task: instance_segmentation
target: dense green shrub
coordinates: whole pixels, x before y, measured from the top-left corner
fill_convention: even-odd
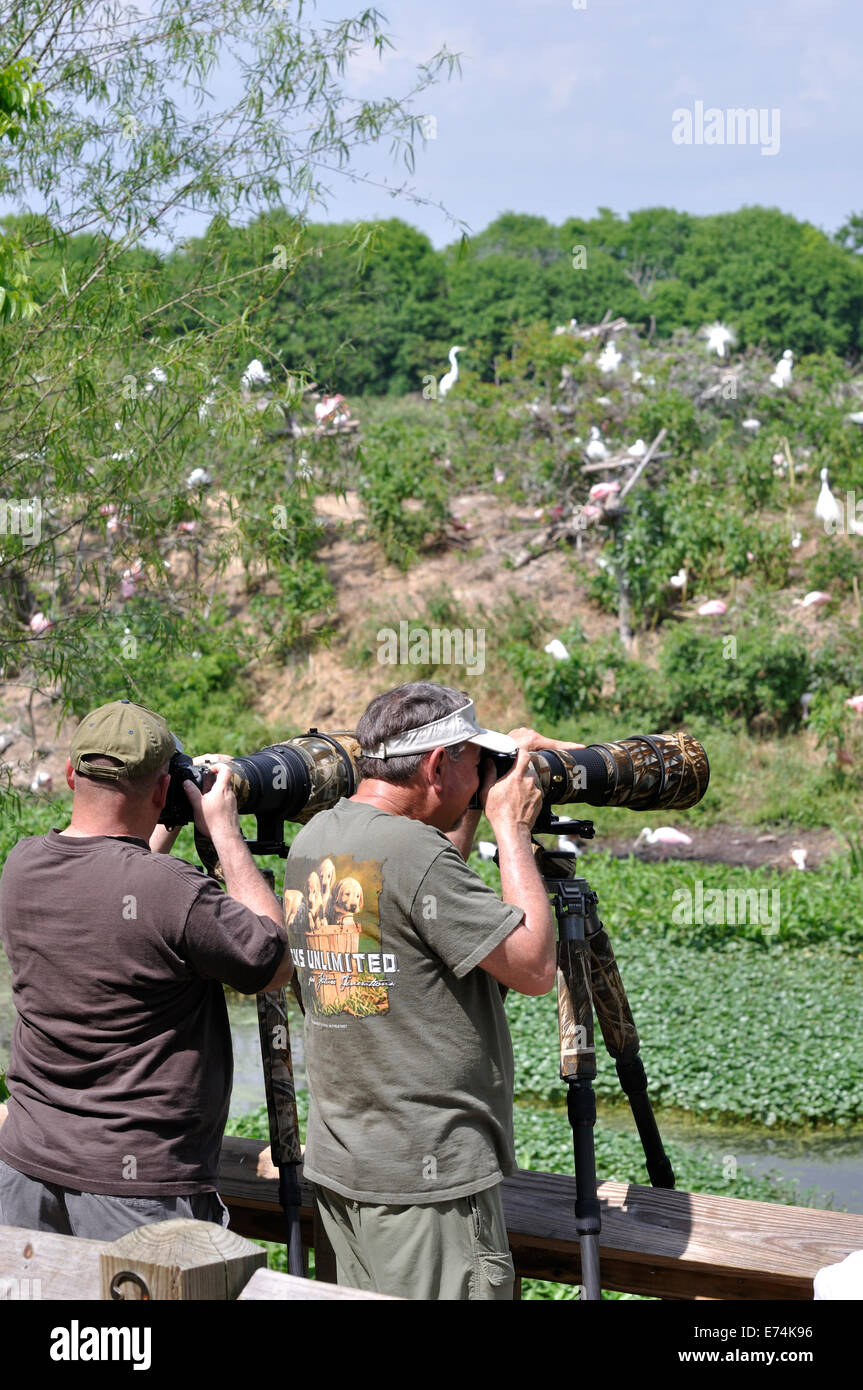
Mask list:
[[[367,430],[358,453],[360,495],[368,516],[371,532],[388,558],[406,569],[416,552],[426,544],[441,539],[448,512],[448,486],[444,470],[434,462],[427,431],[395,416]]]

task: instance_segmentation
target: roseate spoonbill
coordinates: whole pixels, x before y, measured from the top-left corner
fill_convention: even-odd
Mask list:
[[[859,714],[863,714],[863,694],[856,695],[845,700],[845,705],[851,708]]]
[[[719,616],[723,614],[727,611],[727,606],[722,600],[709,600],[699,606],[697,611],[699,616]]]
[[[603,503],[614,496],[620,489],[620,482],[615,480],[610,482],[596,483],[590,490],[588,496],[590,501],[596,503]]]

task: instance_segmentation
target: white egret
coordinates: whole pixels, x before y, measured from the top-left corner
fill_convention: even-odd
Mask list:
[[[821,481],[821,487],[815,510],[816,519],[823,522],[826,531],[835,528],[841,517],[841,510],[829,486],[827,467],[821,469],[820,475]]]
[[[659,844],[692,844],[692,837],[672,827],[664,826],[654,830],[648,827],[643,828],[637,837],[636,844],[643,842],[650,845]]]
[[[793,354],[790,349],[786,349],[770,377],[771,383],[781,389],[790,384],[791,380],[793,361]]]
[[[597,360],[597,364],[600,370],[605,374],[611,373],[617,370],[618,367],[623,359],[621,354],[616,347],[614,340],[609,340]]]
[[[607,459],[609,455],[609,451],[602,441],[599,429],[595,426],[591,426],[590,431],[590,440],[586,448],[587,457],[592,461],[603,461]]]
[[[459,370],[457,358],[457,354],[465,349],[461,346],[453,346],[450,350],[448,356],[451,366],[451,370],[442,377],[438,385],[438,398],[445,397],[459,378]]]
[[[558,660],[565,660],[569,659],[570,654],[564,644],[558,639],[552,639],[544,648],[545,652],[551,655]]]
[[[702,335],[706,337],[708,349],[715,352],[720,358],[724,358],[726,354],[726,345],[733,345],[736,341],[733,331],[718,321],[713,324],[705,327],[701,331]]]

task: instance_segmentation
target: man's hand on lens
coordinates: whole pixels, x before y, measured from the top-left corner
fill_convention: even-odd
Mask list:
[[[486,769],[480,792],[480,796],[485,813],[497,836],[505,828],[523,826],[530,831],[542,807],[542,793],[538,777],[526,750],[520,749],[513,767],[504,777],[494,781],[495,771],[493,764]]]
[[[215,781],[203,795],[191,781],[187,780],[183,783],[185,793],[193,808],[195,826],[203,834],[215,841],[222,834],[241,834],[236,797],[231,784],[232,769],[221,762],[214,770]]]
[[[582,748],[586,746],[580,743],[556,739],[542,735],[535,730],[524,727],[520,727],[510,731],[509,736],[517,743],[519,747],[529,752],[544,751],[542,750],[561,751],[576,748]]]

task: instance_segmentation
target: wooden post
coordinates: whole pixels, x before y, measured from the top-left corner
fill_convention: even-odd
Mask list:
[[[235,1300],[256,1269],[266,1264],[266,1252],[230,1230],[212,1223],[191,1219],[174,1219],[168,1221],[143,1225],[121,1237],[99,1255],[101,1298],[115,1300]]]

